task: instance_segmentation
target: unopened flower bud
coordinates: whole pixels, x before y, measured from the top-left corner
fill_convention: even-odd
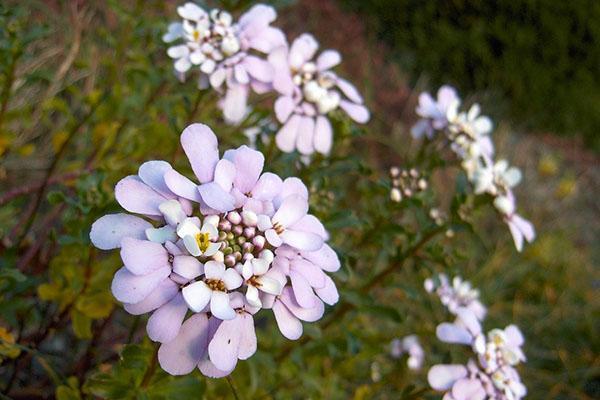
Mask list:
[[[264,248],[266,241],[265,237],[263,236],[257,235],[259,236],[255,236],[252,241],[253,244],[257,250],[261,250]]]
[[[243,227],[240,225],[236,225],[232,227],[232,231],[234,235],[238,236],[242,234],[243,232]]]
[[[395,188],[394,187],[391,191],[390,196],[391,200],[395,202],[401,202],[402,198],[402,195],[399,189]]]
[[[238,212],[234,211],[227,213],[227,220],[229,220],[230,221],[232,225],[238,225],[242,220],[242,218]]]
[[[399,167],[395,166],[394,166],[390,168],[390,174],[392,178],[395,178],[399,176],[400,172],[400,171]]]
[[[245,253],[242,257],[242,261],[245,262],[254,258],[254,255],[251,253]]]
[[[213,260],[219,262],[224,262],[224,253],[220,251],[217,251],[212,257]]]
[[[228,232],[231,230],[231,226],[232,227],[230,222],[226,220],[224,220],[218,223],[220,224],[218,225],[219,229],[223,231]]]
[[[234,255],[230,254],[224,257],[224,264],[228,267],[234,267],[236,263],[236,259]]]
[[[253,227],[257,225],[258,220],[258,216],[254,212],[250,211],[243,211],[242,214],[242,220],[244,224],[248,227]]]
[[[425,190],[427,187],[427,182],[424,178],[420,178],[422,179],[419,179],[417,185],[420,190]]]
[[[242,251],[245,253],[250,253],[254,250],[254,246],[252,243],[248,242],[247,242],[242,245]]]
[[[251,239],[255,236],[256,232],[256,228],[254,227],[247,227],[245,228],[244,229],[243,234],[247,239]]]

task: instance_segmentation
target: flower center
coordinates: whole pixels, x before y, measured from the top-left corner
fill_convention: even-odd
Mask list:
[[[195,238],[198,245],[202,252],[205,252],[208,248],[210,244],[210,240],[208,231],[205,233],[198,233]]]
[[[205,282],[208,287],[212,290],[215,291],[219,291],[226,292],[227,290],[223,281],[216,279],[206,279]]]

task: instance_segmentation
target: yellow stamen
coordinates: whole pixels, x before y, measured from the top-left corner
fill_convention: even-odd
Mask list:
[[[198,245],[201,251],[204,252],[209,248],[210,242],[209,233],[201,233],[203,232],[196,234],[195,238]]]

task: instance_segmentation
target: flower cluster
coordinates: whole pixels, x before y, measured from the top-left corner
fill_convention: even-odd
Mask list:
[[[476,317],[480,322],[485,318],[487,311],[485,306],[480,302],[479,298],[480,294],[478,289],[473,288],[470,282],[462,279],[460,276],[456,276],[450,281],[447,275],[440,274],[436,277],[426,279],[424,283],[425,290],[429,293],[435,293],[439,298],[443,305],[447,308],[450,313],[456,315],[458,309],[463,308],[469,309]]]
[[[355,87],[331,70],[341,62],[341,55],[336,50],[326,50],[316,56],[319,45],[311,34],[302,34],[289,45],[283,33],[270,25],[276,18],[275,10],[269,6],[259,4],[249,9],[236,23],[228,12],[215,9],[207,12],[194,3],[186,3],[177,10],[183,21],[171,24],[163,38],[165,42],[184,42],[168,48],[168,55],[175,60],[174,67],[181,79],[194,65],[200,72],[200,88],[211,86],[221,92],[223,85],[227,89],[221,103],[226,121],[233,124],[241,123],[247,113],[247,100],[251,89],[260,94],[274,91],[278,96],[274,106],[276,118],[282,125],[276,136],[276,144],[284,152],[298,151],[305,156],[318,152],[326,155],[330,152],[333,141],[333,130],[327,115],[340,108],[358,123],[366,123],[371,115],[363,103],[363,98]]]
[[[450,143],[450,147],[459,158],[469,180],[473,184],[475,194],[487,194],[493,197],[493,204],[509,228],[518,251],[522,250],[524,241],[531,242],[535,237],[535,231],[533,225],[516,213],[516,202],[512,189],[521,181],[521,173],[516,167],[510,167],[506,160],[494,161],[494,146],[490,136],[493,127],[490,119],[486,116],[480,115],[480,108],[478,104],[472,105],[468,111],[459,112],[461,101],[453,87],[443,86],[439,89],[436,100],[428,93],[421,93],[416,111],[421,118],[412,129],[413,137],[420,138],[424,136],[432,140],[437,132],[442,132],[446,140]]]
[[[403,198],[411,198],[416,193],[427,189],[428,185],[427,181],[417,169],[413,168],[409,169],[401,169],[395,166],[390,168],[390,176],[392,179],[392,188],[390,195],[391,200],[395,202],[401,202]]]
[[[525,340],[517,326],[511,325],[503,329],[493,329],[485,335],[478,319],[472,311],[466,308],[459,308],[455,311],[458,317],[454,323],[442,323],[437,328],[437,336],[442,342],[461,344],[471,346],[475,358],[470,359],[466,365],[454,364],[442,364],[433,366],[428,373],[428,381],[435,390],[446,391],[444,399],[449,400],[471,400],[476,399],[483,400],[487,399],[498,400],[517,400],[523,398],[527,392],[526,388],[521,381],[515,366],[524,361],[525,356],[521,348]]]
[[[395,338],[390,344],[390,355],[394,358],[400,358],[403,354],[408,354],[407,363],[408,368],[412,370],[420,370],[424,361],[424,351],[416,335],[410,335],[401,339]]]
[[[334,272],[341,267],[336,253],[325,243],[329,236],[321,222],[308,212],[308,190],[298,178],[282,179],[273,173],[263,172],[264,156],[258,151],[242,146],[219,155],[217,138],[207,125],[192,124],[183,131],[180,139],[198,183],[177,172],[166,161],[150,161],[141,165],[137,175],[125,177],[115,187],[115,198],[124,209],[147,218],[122,213],[103,216],[93,224],[90,236],[92,243],[101,250],[119,248],[124,267],[117,271],[112,283],[112,292],[129,313],[137,315],[152,312],[147,325],[149,338],[162,343],[157,357],[163,369],[174,375],[187,374],[197,367],[208,377],[220,377],[229,374],[236,366],[238,359],[247,359],[257,350],[253,315],[262,309],[272,309],[281,334],[292,340],[299,339],[303,330],[301,321],[311,322],[320,319],[324,312],[324,303],[332,305],[338,301],[338,293],[333,280],[324,272]]]

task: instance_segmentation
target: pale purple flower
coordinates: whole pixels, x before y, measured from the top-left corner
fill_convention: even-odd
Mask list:
[[[535,229],[532,223],[525,219],[515,212],[516,205],[514,196],[510,190],[508,190],[505,195],[498,196],[494,200],[494,206],[501,214],[505,222],[508,226],[514,242],[517,251],[522,252],[524,241],[531,243],[536,237]]]
[[[315,58],[319,45],[311,34],[301,34],[289,47],[285,46],[273,50],[268,58],[276,70],[272,85],[280,95],[274,106],[277,119],[282,125],[275,138],[278,147],[285,152],[291,152],[297,149],[303,156],[315,153],[329,154],[333,141],[333,131],[328,116],[330,112],[340,108],[351,118],[358,123],[366,123],[370,117],[369,111],[363,104],[363,98],[352,84],[340,77],[330,70],[341,62],[341,55],[336,50],[324,50]]]
[[[390,355],[394,358],[400,358],[402,355],[407,354],[407,365],[409,369],[417,371],[421,369],[424,361],[424,352],[417,335],[409,335],[401,339],[395,338],[390,344]]]
[[[459,308],[468,308],[481,322],[485,317],[487,312],[486,308],[479,300],[480,294],[479,290],[473,288],[470,282],[462,279],[460,276],[456,276],[450,281],[447,275],[440,274],[436,277],[426,279],[424,285],[427,292],[436,294],[442,303],[454,316]]]
[[[437,101],[427,92],[422,92],[419,96],[416,112],[421,118],[410,131],[415,140],[425,136],[432,139],[436,130],[442,130],[448,126],[448,119],[447,115],[448,109],[456,104],[460,104],[460,99],[455,89],[447,85],[440,87],[437,93]]]
[[[445,342],[461,344],[471,346],[477,361],[470,359],[467,365],[437,365],[431,368],[428,374],[428,381],[433,388],[442,391],[447,391],[444,399],[453,400],[481,399],[516,400],[523,398],[526,393],[526,389],[514,367],[525,360],[525,356],[521,349],[524,340],[519,328],[512,324],[503,330],[495,329],[491,331],[485,336],[482,332],[480,322],[470,310],[462,308],[457,310],[458,318],[454,323],[443,323],[438,326],[436,333],[439,339]]]
[[[159,362],[166,371],[174,375],[190,373],[196,366],[206,376],[221,377],[230,373],[239,360],[248,359],[256,350],[256,337],[252,315],[262,308],[272,308],[284,336],[295,339],[302,334],[301,321],[316,321],[324,314],[324,303],[334,305],[339,295],[332,279],[323,272],[334,272],[340,267],[337,255],[325,242],[329,236],[317,218],[308,213],[308,189],[298,178],[282,179],[273,173],[263,172],[264,155],[246,146],[226,151],[220,158],[217,138],[207,125],[192,124],[181,134],[181,142],[196,177],[192,180],[179,173],[164,161],[152,161],[141,165],[137,176],[124,177],[115,187],[115,196],[122,207],[131,212],[141,214],[144,218],[123,214],[106,215],[95,222],[90,233],[92,243],[102,249],[120,248],[124,266],[114,276],[112,288],[115,298],[124,303],[126,311],[137,315],[154,311],[148,322],[147,330],[150,339],[163,343],[159,351]],[[193,314],[184,322],[189,310]]]
[[[230,14],[224,11],[215,9],[208,12],[195,4],[188,2],[178,8],[178,13],[184,22],[171,24],[162,39],[166,42],[184,42],[168,49],[168,55],[175,60],[174,67],[181,79],[193,67],[197,67],[199,75],[199,87],[204,88],[211,86],[224,94],[220,102],[226,122],[236,125],[243,120],[247,113],[247,99],[251,89],[258,93],[264,93],[270,90],[274,74],[273,67],[263,56],[286,43],[283,33],[270,25],[276,18],[276,13],[273,7],[262,4],[255,5],[245,13],[235,22]]]

